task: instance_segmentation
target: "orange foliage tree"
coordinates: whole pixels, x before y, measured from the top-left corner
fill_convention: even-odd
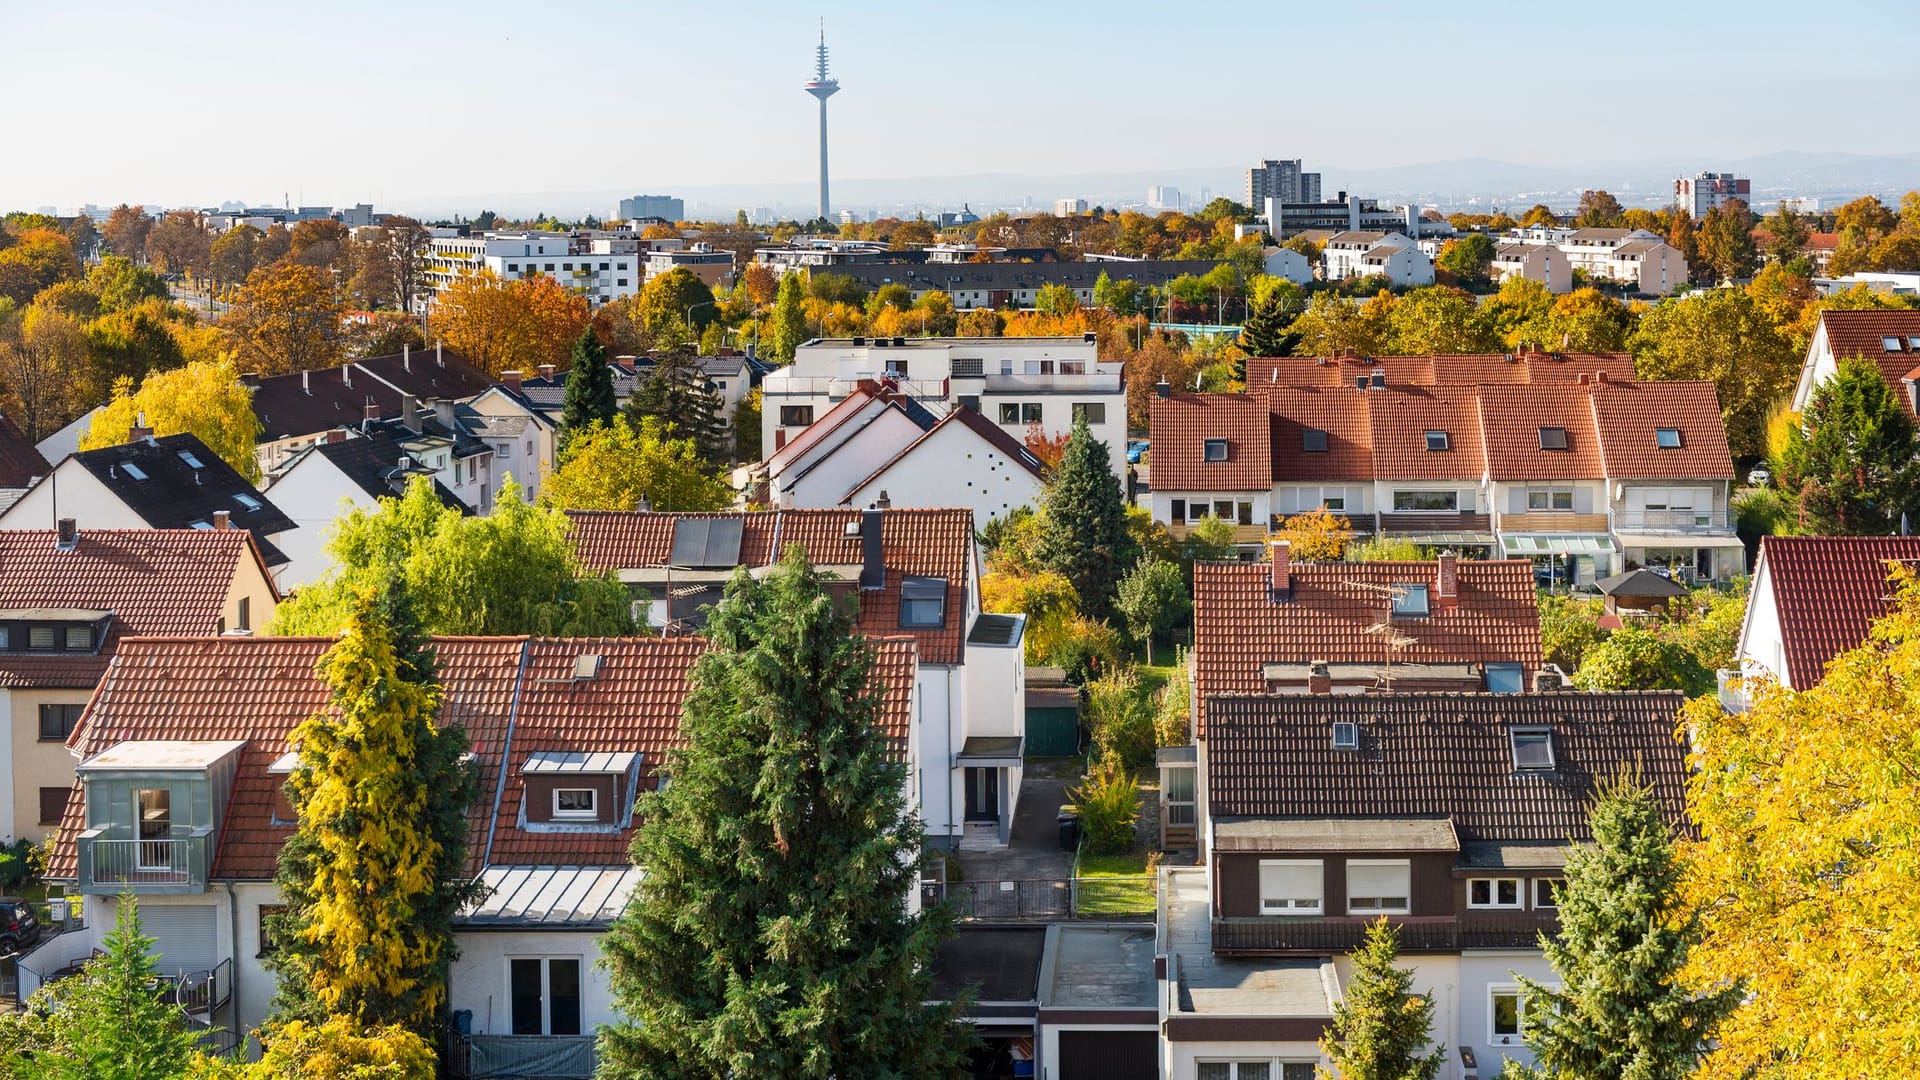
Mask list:
[[[436,301],[432,323],[435,336],[475,364],[494,375],[504,370],[530,370],[542,364],[564,365],[590,316],[588,300],[545,276],[507,282],[488,270],[460,276]]]

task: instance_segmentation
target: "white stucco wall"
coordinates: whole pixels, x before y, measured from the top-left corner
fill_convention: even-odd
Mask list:
[[[916,744],[923,822],[930,845],[950,846],[957,841],[963,808],[959,802],[964,793],[956,781],[953,760],[963,739],[960,705],[962,693],[960,669],[950,666],[920,664],[916,680]]]
[[[150,526],[89,472],[69,459],[56,466],[52,474],[30,489],[0,516],[0,529],[55,529],[59,518],[74,518],[81,529],[146,528]]]
[[[836,507],[849,488],[925,433],[898,409],[887,408],[869,421],[861,420],[842,425],[834,436],[846,435],[833,441],[832,451],[805,454],[801,466],[786,471],[775,481],[780,507]],[[922,505],[952,505],[943,503]]]
[[[311,453],[267,488],[268,498],[299,527],[283,535],[279,545],[290,561],[276,576],[279,586],[286,591],[319,581],[332,568],[333,560],[325,551],[332,523],[356,507],[372,511],[377,502],[319,453]]]
[[[453,937],[459,954],[450,971],[450,1007],[455,1010],[471,1010],[473,1034],[512,1034],[508,960],[514,957],[575,957],[581,961],[583,1034],[616,1020],[608,973],[599,967],[601,931],[560,931],[519,928],[511,930],[457,931]]]
[[[848,506],[867,507],[885,490],[893,507],[969,507],[977,528],[1016,509],[1037,503],[1042,483],[1020,463],[1014,461],[958,423],[948,423],[916,446],[913,452],[863,484],[848,498]],[[867,461],[869,470],[885,458]]]

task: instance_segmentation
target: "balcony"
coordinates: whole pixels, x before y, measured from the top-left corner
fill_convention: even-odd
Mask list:
[[[1261,544],[1265,541],[1267,534],[1265,527],[1257,524],[1234,524],[1233,529],[1233,543],[1240,545],[1254,545]],[[1168,534],[1176,541],[1183,541],[1198,528],[1198,522],[1191,524],[1176,523],[1167,525]]]
[[[1727,511],[1680,509],[1657,510],[1615,510],[1611,515],[1613,531],[1622,533],[1727,534],[1733,527]]]
[[[200,827],[187,836],[160,840],[141,840],[111,837],[106,829],[89,829],[78,836],[78,891],[85,894],[116,894],[127,891],[161,894],[196,894],[206,891],[212,828]]]
[[[1497,515],[1496,530],[1503,533],[1609,533],[1609,519],[1607,514],[1579,513],[1568,511],[1532,511],[1524,513],[1502,513]]]
[[[485,1080],[510,1077],[589,1078],[595,1075],[597,1056],[594,1035],[562,1036],[468,1035],[455,1032],[450,1038],[445,1062],[447,1073],[454,1080]]]
[[[1737,715],[1748,711],[1751,705],[1751,698],[1742,681],[1742,673],[1738,670],[1720,669],[1716,671],[1717,683],[1717,698],[1724,712]]]
[[[1212,949],[1217,954],[1324,954],[1351,951],[1362,943],[1368,926],[1379,916],[1327,916],[1314,918],[1274,917],[1225,917],[1212,919]],[[1526,948],[1536,946],[1541,932],[1553,933],[1558,919],[1526,913],[1473,912],[1457,916],[1386,916],[1399,928],[1401,950],[1417,952],[1443,952],[1479,948]]]
[[[1424,536],[1444,536],[1462,534],[1486,534],[1487,539],[1477,542],[1490,543],[1492,528],[1490,514],[1449,511],[1396,511],[1379,513],[1380,530],[1382,535],[1417,537]]]
[[[984,389],[986,393],[1070,392],[1117,394],[1123,391],[1120,372],[1116,371],[1093,371],[1081,374],[1045,373],[1023,374],[987,373],[984,377]]]

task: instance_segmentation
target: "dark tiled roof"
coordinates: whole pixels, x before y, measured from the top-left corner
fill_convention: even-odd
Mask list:
[[[1767,537],[1762,538],[1758,567],[1763,568],[1777,608],[1789,682],[1798,689],[1807,689],[1822,681],[1827,666],[1837,655],[1864,644],[1872,623],[1886,613],[1890,605],[1889,563],[1920,561],[1920,537]]]
[[[80,608],[112,612],[106,637],[97,654],[0,652],[0,688],[56,687],[77,688],[96,686],[120,640],[139,635],[215,634],[239,566],[250,560],[271,589],[271,578],[245,530],[174,530],[82,530],[73,550],[58,550],[53,530],[0,530],[0,608]],[[272,613],[263,610],[252,616],[263,625]]]
[[[51,471],[50,465],[24,433],[4,414],[0,412],[0,488],[25,488],[34,479],[45,476]]]
[[[1174,392],[1167,398],[1149,398],[1149,428],[1152,445],[1152,479],[1156,489],[1164,491],[1263,491],[1272,488],[1271,426],[1264,401],[1246,394],[1194,394]],[[1206,461],[1203,447],[1210,440],[1225,440],[1227,458],[1221,462]]]
[[[407,479],[413,475],[432,475],[432,470],[417,468],[402,470],[398,463],[404,449],[386,430],[376,427],[363,436],[316,444],[306,452],[320,454],[370,496],[377,498],[398,496],[404,489]],[[469,508],[436,478],[432,483],[436,494],[446,506],[469,513]]]
[[[1733,478],[1734,470],[1715,389],[1711,382],[1648,382],[1635,384],[1594,386],[1590,397],[1607,477],[1619,479],[1666,478]],[[1655,432],[1658,428],[1677,429],[1681,443],[1678,449],[1659,449]]]
[[[232,525],[252,532],[270,566],[284,563],[287,558],[269,543],[269,536],[296,528],[295,523],[193,434],[183,433],[75,453],[72,459],[156,530],[193,527],[195,522],[212,523],[214,511],[228,511]],[[258,510],[249,510],[235,497],[244,494],[261,504]],[[146,476],[136,480],[125,468],[132,463]],[[189,452],[201,465],[196,469],[180,456]]]
[[[1265,688],[1263,665],[1271,663],[1376,663],[1386,659],[1382,636],[1367,629],[1386,620],[1386,586],[1435,582],[1436,562],[1293,563],[1291,600],[1276,603],[1270,596],[1270,565],[1242,563],[1197,564],[1194,577],[1195,693],[1201,707],[1195,724],[1201,735],[1207,734],[1209,699],[1222,694],[1261,693]],[[1446,609],[1435,603],[1428,618],[1392,621],[1393,630],[1414,640],[1394,654],[1396,664],[1519,662],[1528,678],[1542,663],[1535,581],[1529,561],[1458,561],[1458,605]]]
[[[491,378],[453,352],[444,352],[439,363],[433,349],[424,349],[406,356],[396,354],[353,361],[342,366],[248,380],[253,389],[253,409],[262,426],[261,442],[312,435],[345,424],[358,424],[365,416],[368,403],[377,406],[381,417],[399,416],[402,392],[420,400],[469,398],[493,384]]]
[[[1677,691],[1621,693],[1306,695],[1214,698],[1209,704],[1212,725],[1207,750],[1209,809],[1214,818],[1443,818],[1451,821],[1463,841],[1560,842],[1590,838],[1585,816],[1598,786],[1622,769],[1637,768],[1674,824],[1684,821],[1685,749],[1676,734],[1677,713],[1686,698]],[[1551,727],[1555,768],[1539,772],[1515,770],[1508,730],[1528,726]],[[1359,724],[1358,751],[1333,750],[1329,726],[1336,721]]]

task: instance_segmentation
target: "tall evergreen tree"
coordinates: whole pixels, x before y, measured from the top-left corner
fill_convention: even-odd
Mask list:
[[[944,910],[908,915],[903,902],[914,883],[923,834],[903,794],[906,775],[878,725],[881,698],[873,676],[874,653],[797,549],[764,582],[737,573],[707,625],[715,649],[696,664],[682,718],[683,745],[665,765],[673,783],[641,797],[633,860],[646,871],[636,897],[609,933],[602,948],[622,1022],[601,1031],[602,1080],[738,1077],[955,1077],[970,1037],[957,1003],[935,1005],[927,964],[952,923]]]
[[[1559,898],[1560,930],[1553,938],[1542,934],[1542,948],[1561,982],[1557,989],[1521,976],[1518,980],[1527,996],[1525,1037],[1539,1064],[1534,1074],[1560,1080],[1677,1080],[1693,1073],[1718,1024],[1739,1004],[1743,990],[1738,984],[1703,993],[1688,988],[1680,979],[1691,948],[1700,938],[1698,916],[1680,902],[1683,868],[1675,857],[1671,826],[1663,818],[1649,786],[1623,776],[1604,786],[1588,816],[1594,841],[1574,847],[1568,854],[1565,883]]]
[[[563,402],[562,427],[563,436],[569,436],[576,431],[583,430],[595,421],[607,423],[614,419],[618,408],[612,374],[606,350],[590,326],[583,331],[573,348]]]
[[[1241,348],[1250,356],[1263,357],[1288,357],[1300,339],[1300,335],[1289,332],[1296,314],[1289,299],[1275,289],[1263,300],[1255,304],[1244,323],[1239,340]],[[1244,379],[1244,359],[1239,362]]]
[[[1321,1049],[1334,1064],[1334,1071],[1320,1070],[1324,1080],[1432,1080],[1445,1060],[1444,1045],[1423,1054],[1430,1041],[1434,1002],[1428,997],[1413,993],[1414,972],[1398,967],[1398,930],[1383,918],[1370,925],[1361,948],[1352,954],[1353,971],[1342,1000],[1335,1008],[1331,1026],[1321,1040]]]
[[[807,285],[802,275],[796,272],[789,272],[781,277],[771,316],[771,325],[768,330],[766,351],[769,358],[777,362],[790,362],[794,357],[796,347],[808,339],[809,329],[803,305],[807,296]]]
[[[1060,464],[1046,490],[1044,502],[1044,525],[1036,551],[1043,568],[1060,572],[1072,583],[1079,598],[1081,614],[1101,621],[1112,616],[1119,580],[1136,559],[1137,546],[1127,528],[1125,501],[1105,443],[1093,438],[1083,416],[1076,420]]]
[[[318,1021],[326,1016],[345,1016],[363,1029],[396,1024],[427,1035],[447,1002],[447,970],[454,956],[450,921],[476,889],[467,875],[467,809],[478,795],[476,777],[461,759],[469,745],[463,729],[435,724],[441,696],[436,659],[412,615],[406,592],[395,583],[380,592],[365,588],[355,595],[342,636],[320,661],[319,674],[329,687],[333,709],[305,720],[292,734],[299,761],[285,787],[297,817],[297,830],[281,850],[276,880],[288,907],[272,930],[279,945],[267,961],[279,980],[274,1019]]]
[[[1806,434],[1790,433],[1782,481],[1798,486],[1803,516],[1811,532],[1824,535],[1886,535],[1898,530],[1905,515],[1913,528],[1920,529],[1920,465],[1916,465],[1920,434],[1873,362],[1856,356],[1841,361],[1834,376],[1817,387],[1803,417]]]
[[[629,399],[624,413],[637,430],[645,418],[656,418],[666,439],[690,439],[704,460],[715,463],[727,461],[732,447],[721,412],[723,399],[710,385],[699,357],[689,348],[675,347],[663,353]]]

